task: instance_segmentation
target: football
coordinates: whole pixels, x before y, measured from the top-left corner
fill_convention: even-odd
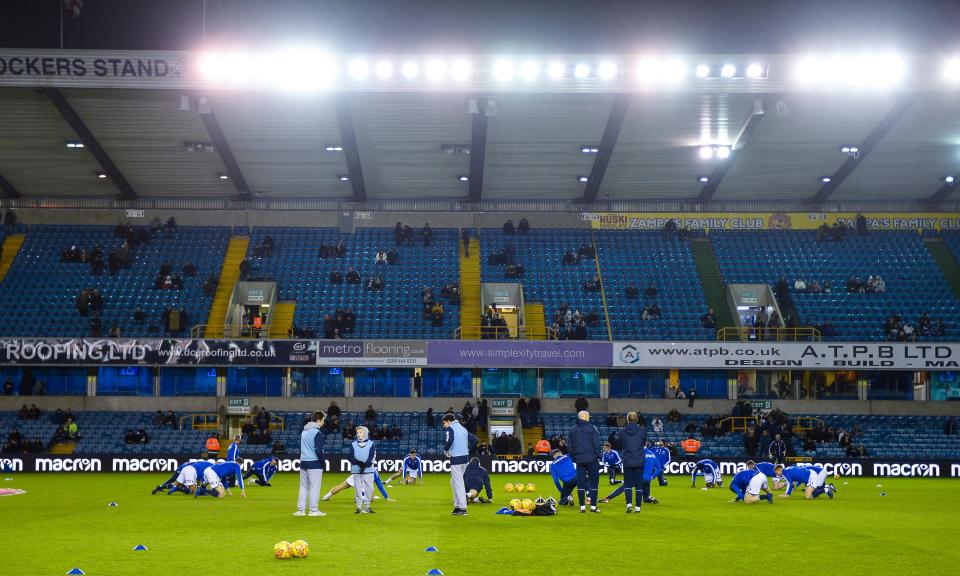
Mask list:
[[[510,501],[509,506],[512,510],[517,510],[521,508],[522,504],[521,500],[515,498]]]
[[[533,500],[529,499],[524,499],[522,502],[522,506],[524,510],[530,511],[534,510],[535,506]]]
[[[529,492],[534,492],[536,489],[536,485],[533,483],[528,483],[526,486],[526,491]]]
[[[291,545],[291,551],[293,556],[299,558],[304,558],[308,556],[309,552],[309,546],[307,542],[301,539],[294,541]]]
[[[521,493],[525,491],[525,484],[518,482],[515,486],[515,491],[517,492],[521,492]]]
[[[282,541],[274,545],[273,551],[275,559],[290,559],[292,552],[290,543],[286,541]]]
[[[512,493],[515,489],[514,484],[510,483],[505,483],[504,488],[505,492]]]

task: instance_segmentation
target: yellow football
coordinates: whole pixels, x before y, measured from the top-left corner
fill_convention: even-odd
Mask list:
[[[274,545],[273,551],[275,559],[286,559],[290,558],[292,553],[291,544],[287,541],[282,541]]]
[[[510,501],[509,506],[512,510],[517,510],[521,508],[522,504],[521,500],[515,498]]]
[[[510,483],[505,483],[504,488],[505,492],[512,493],[515,489],[514,484]]]
[[[526,491],[529,492],[534,492],[536,489],[536,485],[533,483],[528,483],[526,486]]]
[[[291,550],[294,557],[300,558],[304,558],[308,556],[309,552],[309,546],[307,542],[301,539],[294,541],[291,545]]]
[[[525,484],[518,482],[515,486],[515,491],[518,492],[524,492],[525,488]]]
[[[525,499],[522,501],[522,505],[525,510],[530,511],[534,510],[535,506],[535,503],[530,499]]]

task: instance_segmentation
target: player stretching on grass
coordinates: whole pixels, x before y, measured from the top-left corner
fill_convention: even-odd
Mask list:
[[[333,496],[346,489],[355,487],[355,482],[354,475],[350,474],[345,481],[333,487],[322,497],[322,501],[329,501]],[[379,473],[375,471],[374,474],[374,484],[382,496],[384,500],[391,502],[395,502],[396,500],[389,497],[381,480]]]
[[[756,463],[756,468],[770,480],[771,486],[774,490],[781,490],[785,485],[782,475],[784,467],[782,464],[776,464],[769,462]]]
[[[464,472],[464,482],[468,502],[479,503],[489,503],[493,496],[492,488],[487,470],[480,465],[479,458],[473,457],[469,462]],[[480,496],[481,490],[485,490],[487,497]]]
[[[813,499],[825,493],[832,499],[836,490],[833,484],[824,484],[827,474],[825,470],[819,466],[791,466],[783,470],[782,474],[786,487],[785,493],[780,495],[782,497],[790,497],[795,487],[801,484],[806,484],[804,494],[806,499]]]
[[[651,493],[651,483],[653,479],[658,477],[662,471],[659,461],[654,453],[649,449],[644,449],[644,464],[640,481],[640,486],[635,486],[634,489],[637,493],[637,499],[633,512],[639,512],[641,496],[643,503],[654,504],[659,504],[659,502]],[[627,489],[626,483],[621,485],[609,495],[600,501],[602,503],[607,503],[621,494]]]
[[[180,492],[190,495],[196,491],[198,477],[201,478],[206,469],[213,465],[206,461],[198,461],[196,462],[183,464],[178,469],[176,478],[168,487],[168,482],[156,488],[153,493],[155,494],[160,490],[169,488],[167,495],[171,495]]]
[[[242,477],[245,480],[256,474],[255,484],[262,486],[271,486],[270,480],[278,469],[279,462],[277,458],[272,457],[256,461],[247,473]]]
[[[714,461],[710,459],[704,459],[697,462],[691,475],[692,487],[696,488],[696,481],[698,476],[703,476],[705,481],[706,488],[711,488],[715,486],[722,487],[723,483],[719,465]]]
[[[179,465],[168,479],[158,485],[152,490],[152,494],[155,495],[164,490],[168,490],[176,486],[178,478],[184,469],[189,466],[202,462],[202,460],[194,462],[185,462]]]
[[[203,471],[203,481],[197,489],[195,497],[206,495],[222,498],[225,494],[224,487],[224,483],[221,478],[231,477],[235,479],[241,491],[241,497],[246,498],[245,488],[244,484],[242,471],[239,465],[235,462],[225,462],[213,465]],[[232,496],[232,492],[227,487],[227,493]]]
[[[765,500],[772,505],[773,501],[772,494],[768,488],[766,476],[757,470],[753,461],[748,461],[746,469],[736,474],[731,482],[729,489],[736,494],[736,498],[729,502],[735,502],[742,501],[748,504],[754,503],[760,500]],[[762,496],[761,491],[765,493]]]
[[[404,484],[412,484],[418,481],[422,486],[423,482],[423,471],[422,460],[417,454],[415,450],[410,450],[409,454],[403,461],[401,470],[393,474],[387,479],[386,483],[389,484],[395,479],[402,476]]]
[[[551,468],[551,473],[554,483],[560,494],[558,501],[558,505],[573,505],[572,493],[577,487],[577,473],[575,465],[569,456],[563,454],[559,449],[555,449],[552,453],[553,461]]]

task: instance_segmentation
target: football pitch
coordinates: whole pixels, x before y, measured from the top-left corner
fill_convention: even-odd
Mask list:
[[[602,507],[602,514],[579,514],[575,508],[561,507],[555,517],[512,517],[493,514],[513,496],[502,491],[506,481],[536,482],[538,495],[557,495],[548,475],[494,475],[494,504],[470,506],[468,517],[452,517],[448,475],[428,475],[424,486],[394,486],[387,489],[396,502],[374,501],[374,515],[355,515],[351,488],[320,504],[326,518],[294,517],[298,480],[296,474],[277,474],[270,487],[248,486],[248,499],[240,499],[238,490],[225,500],[149,493],[167,474],[15,474],[0,487],[26,489],[28,494],[0,498],[0,571],[4,576],[59,575],[78,567],[89,575],[162,575],[194,573],[423,575],[435,568],[449,576],[602,574],[625,571],[663,575],[773,573],[789,570],[835,574],[958,574],[960,561],[960,481],[943,479],[839,479],[837,498],[804,501],[801,495],[748,505],[727,503],[732,496],[728,489],[691,489],[688,477],[671,477],[669,486],[652,488],[660,505],[644,505],[640,514],[625,515],[622,497]],[[275,560],[271,550],[276,541],[304,539],[311,545],[308,559]],[[323,493],[346,477],[342,474],[324,474]],[[602,497],[610,490],[604,478],[600,488]],[[147,546],[147,551],[132,551],[137,544]],[[439,552],[424,552],[433,545]]]

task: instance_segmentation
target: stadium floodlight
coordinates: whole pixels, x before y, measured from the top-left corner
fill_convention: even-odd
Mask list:
[[[591,72],[591,69],[589,65],[581,63],[576,65],[574,69],[574,77],[578,79],[585,79],[589,77]]]
[[[332,152],[339,152],[343,150],[342,146],[338,145],[329,145],[325,147],[325,151]]]
[[[217,177],[221,180],[227,180],[229,179],[229,175],[225,173],[219,173]]]
[[[552,61],[547,67],[547,76],[552,80],[558,80],[563,78],[566,72],[566,67],[564,63],[559,61]]]
[[[758,63],[752,63],[748,65],[746,72],[747,77],[754,79],[760,78],[763,74],[763,66]]]
[[[585,146],[581,147],[581,152],[585,154],[595,154],[599,152],[599,148],[595,146]]]
[[[699,154],[700,158],[705,160],[713,158],[714,152],[713,148],[709,146],[702,146],[699,150]]]
[[[954,177],[955,176],[949,175],[945,177],[944,180],[947,184],[951,184],[954,183],[955,179]]]
[[[661,74],[664,80],[669,83],[675,83],[681,81],[686,76],[687,72],[686,64],[681,60],[677,58],[666,60],[662,67]]]
[[[350,181],[349,180],[349,175],[343,174],[339,174],[338,177],[339,181],[344,182]]]
[[[956,83],[960,83],[960,57],[949,59],[944,65],[943,70],[943,77],[948,81]]]
[[[519,69],[520,76],[524,81],[531,82],[537,79],[540,74],[540,67],[539,63],[533,60],[527,60],[522,63]]]
[[[667,60],[660,60],[648,57],[640,60],[637,66],[636,73],[636,80],[641,83],[647,84],[657,82],[671,84],[681,81],[686,74],[686,66],[682,60],[675,58]]]
[[[369,65],[364,59],[355,59],[348,64],[348,75],[355,80],[365,80],[369,74]]]
[[[598,73],[599,78],[603,80],[611,80],[617,76],[619,69],[618,65],[614,62],[610,61],[604,61],[599,64]]]
[[[587,176],[579,176],[578,179],[579,182],[584,183],[588,182],[589,181],[589,177]]]
[[[466,59],[460,58],[453,62],[450,69],[451,75],[454,80],[461,82],[469,80],[472,74],[472,67],[470,62]]]
[[[105,179],[108,177],[107,173],[103,172],[100,172],[96,174],[99,179]]]
[[[847,146],[843,146],[842,148],[841,146],[841,152],[844,153],[850,153],[851,149],[851,148]]]
[[[499,59],[493,63],[492,70],[492,75],[495,80],[499,82],[508,82],[513,80],[515,71],[513,62],[507,59]]]
[[[874,54],[853,55],[835,54],[826,56],[814,55],[801,58],[795,69],[795,78],[800,84],[804,85],[835,89],[889,88],[901,82],[906,75],[906,61],[901,57],[893,53]]]
[[[735,66],[731,64],[727,64],[722,66],[720,74],[722,78],[733,78],[736,74],[737,70]]]
[[[415,62],[409,61],[404,63],[401,69],[401,73],[405,79],[414,79],[418,77],[420,72],[419,65]]]
[[[707,176],[700,176],[698,179],[699,182],[705,184],[710,182],[710,178]]]
[[[831,182],[831,177],[829,176],[821,176],[819,179],[820,182],[825,184]]]
[[[85,146],[82,141],[76,140],[65,140],[65,147],[73,149],[80,148],[84,148]]]
[[[428,60],[425,66],[425,75],[429,81],[434,82],[442,81],[446,75],[447,67],[444,61],[438,58],[433,58]]]
[[[394,68],[391,62],[387,61],[381,61],[377,63],[375,68],[375,72],[378,78],[385,80],[391,79],[394,73]]]
[[[731,151],[729,146],[720,146],[716,148],[715,153],[717,158],[722,160],[730,157]]]
[[[459,181],[465,183],[469,181],[469,177],[465,175],[462,175],[458,177],[458,179]]]
[[[698,78],[708,78],[710,74],[711,70],[709,66],[705,64],[700,64],[695,68],[695,73]]]

